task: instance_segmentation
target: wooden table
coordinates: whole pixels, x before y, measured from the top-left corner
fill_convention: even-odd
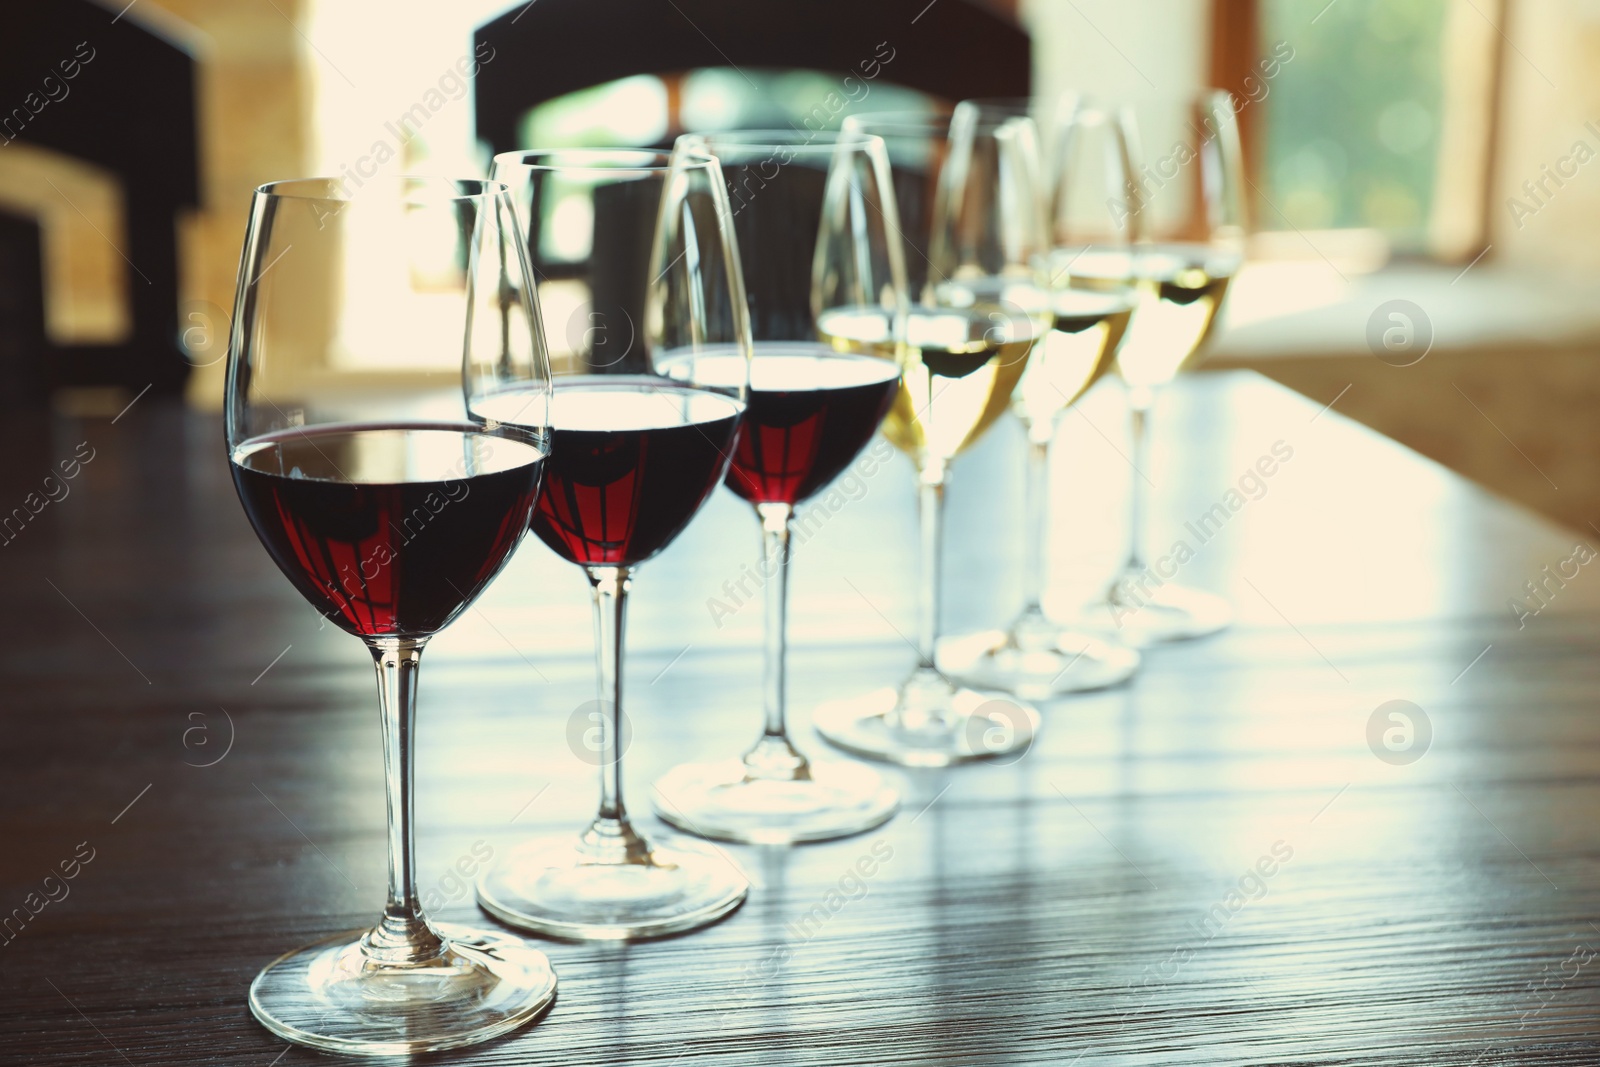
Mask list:
[[[1401,1064],[1600,1063],[1600,716],[1600,564],[1587,565],[1521,626],[1507,601],[1595,533],[1557,529],[1305,399],[1249,375],[1198,376],[1167,396],[1158,412],[1153,543],[1166,545],[1280,441],[1294,453],[1187,563],[1180,579],[1229,593],[1240,621],[1218,638],[1154,650],[1132,686],[1048,705],[1042,740],[1018,763],[906,776],[903,814],[862,838],[790,850],[728,849],[758,883],[745,907],[721,925],[683,938],[628,946],[547,945],[563,985],[545,1021],[504,1041],[423,1062],[523,1064]],[[275,1039],[249,1017],[244,992],[256,969],[285,949],[372,920],[382,899],[382,798],[372,678],[358,643],[318,622],[257,546],[228,483],[217,422],[144,400],[115,422],[11,420],[0,506],[19,506],[82,441],[95,457],[0,550],[6,714],[0,771],[5,836],[0,913],[42,902],[48,873],[77,852],[94,857],[0,949],[0,1063],[297,1065],[323,1058]],[[568,717],[592,695],[588,610],[581,577],[531,540],[474,611],[430,647],[423,674],[420,866],[446,917],[476,916],[452,865],[480,840],[498,852],[526,832],[578,827],[595,804],[594,770],[568,750]],[[648,781],[685,757],[733,754],[757,729],[759,607],[714,620],[706,604],[758,552],[754,519],[723,493],[677,544],[639,576],[633,612],[628,780],[642,823]],[[816,702],[895,681],[908,666],[914,562],[910,472],[897,457],[829,513],[797,559],[792,675],[798,728]],[[947,627],[1000,624],[1018,604],[1017,432],[1005,425],[958,465],[950,502]],[[1130,472],[1117,391],[1105,387],[1069,417],[1057,452],[1056,601],[1102,580],[1115,557]],[[1427,755],[1406,765],[1380,761],[1367,741],[1373,711],[1389,700],[1414,701],[1432,724]],[[874,846],[893,853],[859,888],[845,873]]]

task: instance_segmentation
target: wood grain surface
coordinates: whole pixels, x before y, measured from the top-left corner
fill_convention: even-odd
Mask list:
[[[1153,650],[1131,686],[1048,704],[1040,742],[1015,763],[903,775],[907,804],[894,822],[859,838],[789,850],[727,847],[756,883],[748,904],[720,925],[685,937],[627,946],[545,945],[562,978],[558,1004],[540,1024],[501,1041],[417,1062],[489,1064],[1159,1064],[1600,1064],[1600,561],[1587,564],[1520,619],[1508,602],[1599,534],[1557,529],[1310,401],[1248,374],[1198,375],[1164,398],[1156,418],[1154,546],[1166,545],[1280,441],[1294,452],[1186,563],[1179,579],[1229,594],[1239,623],[1217,638]],[[274,1038],[249,1017],[244,992],[258,968],[286,949],[372,920],[382,900],[383,805],[372,677],[358,642],[319,623],[256,544],[230,487],[217,422],[145,399],[116,421],[10,421],[0,511],[48,500],[0,546],[5,727],[0,747],[0,920],[0,1064],[291,1065],[329,1059]],[[481,920],[454,865],[480,841],[499,852],[527,833],[578,827],[595,804],[594,769],[569,748],[570,717],[592,694],[588,608],[580,575],[530,539],[496,585],[423,659],[419,787],[421,883],[446,918]],[[758,730],[760,605],[708,607],[758,554],[754,517],[722,493],[676,545],[638,575],[630,635],[628,788],[643,825],[647,783],[677,761],[734,752]],[[820,753],[806,717],[816,702],[895,682],[911,661],[914,522],[909,468],[896,456],[842,490],[797,553],[792,676],[797,731]],[[1067,417],[1055,464],[1054,604],[1066,606],[1111,571],[1131,473],[1118,392],[1104,387]],[[950,501],[947,630],[1001,624],[1018,605],[1020,449],[1006,424],[958,464]],[[1369,721],[1391,699],[1420,707],[1432,733],[1420,760],[1386,763],[1369,744]],[[82,446],[94,454],[69,481],[58,474]]]

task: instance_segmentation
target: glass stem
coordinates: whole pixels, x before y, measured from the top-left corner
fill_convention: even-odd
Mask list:
[[[1123,571],[1127,574],[1142,573],[1146,567],[1143,555],[1144,527],[1148,498],[1146,482],[1149,453],[1149,415],[1154,403],[1155,393],[1151,386],[1132,386],[1129,392],[1131,424],[1133,477],[1130,508],[1129,555]]]
[[[917,646],[919,672],[936,672],[935,660],[940,621],[941,599],[940,571],[942,548],[944,491],[947,479],[943,465],[935,465],[921,471],[919,478],[920,564],[919,569],[918,634]]]
[[[780,503],[764,503],[756,506],[762,525],[763,553],[761,571],[766,601],[764,683],[765,722],[762,737],[744,757],[747,776],[764,779],[803,780],[810,778],[809,762],[793,747],[786,730],[787,597],[790,556],[790,524],[794,511],[791,505]]]
[[[919,470],[919,503],[920,549],[918,605],[917,666],[902,685],[896,703],[883,717],[890,730],[902,730],[915,735],[946,734],[952,729],[950,702],[954,687],[937,669],[936,658],[941,602],[940,574],[944,494],[946,482],[946,470],[942,463]]]
[[[622,697],[622,677],[626,598],[631,583],[628,567],[586,567],[594,598],[600,740],[600,803],[597,817],[581,836],[580,847],[599,863],[649,863],[648,844],[632,829],[622,798],[622,746],[624,715]]]
[[[387,804],[389,870],[388,897],[380,923],[362,938],[362,951],[368,959],[381,964],[401,965],[420,964],[440,957],[446,945],[424,920],[417,890],[415,862],[414,794],[415,712],[417,678],[421,652],[427,638],[384,638],[368,643],[376,665],[382,723]]]
[[[1046,563],[1049,533],[1049,457],[1054,424],[1052,420],[1029,429],[1027,476],[1025,496],[1024,618],[1043,618],[1042,599],[1046,584]]]

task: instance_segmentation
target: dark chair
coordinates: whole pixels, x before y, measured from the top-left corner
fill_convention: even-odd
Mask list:
[[[477,136],[497,152],[532,146],[517,145],[519,123],[530,107],[568,93],[632,75],[679,73],[700,68],[812,70],[859,77],[869,68],[885,80],[950,101],[979,96],[1025,96],[1030,92],[1031,46],[1027,34],[1013,22],[968,0],[812,0],[799,5],[753,0],[539,0],[494,19],[475,31],[477,55],[491,57],[474,82]],[[880,64],[884,47],[892,51],[892,62]]]
[[[817,70],[840,78],[839,101],[860,94],[861,82],[891,83],[951,102],[975,96],[1026,96],[1030,89],[1031,43],[1026,33],[1006,18],[966,0],[810,0],[802,5],[781,5],[768,0],[537,0],[488,22],[474,33],[475,55],[485,61],[474,82],[477,136],[497,153],[536,146],[518,144],[520,126],[530,108],[569,93],[638,74],[675,75],[702,68],[735,68],[741,71]],[[616,310],[634,322],[644,322],[643,278],[655,208],[653,202],[613,215],[614,231],[595,238],[608,251],[595,260],[613,269],[593,277],[592,307],[610,316]],[[763,269],[810,274],[809,242],[765,242],[759,233],[741,232],[741,243],[764,247]],[[813,217],[820,199],[820,175],[789,167],[784,180],[761,194],[793,199],[796,218]],[[838,113],[821,100],[803,123],[811,129],[838,128]],[[530,244],[534,267],[545,278],[560,277],[564,264],[543,261],[536,232]],[[761,307],[758,315],[810,317],[809,305],[790,308]]]
[[[36,221],[0,211],[0,408],[37,406],[44,397],[42,378],[44,368],[40,357],[45,345],[44,309],[40,231]]]
[[[11,5],[0,43],[0,154],[14,141],[31,143],[104,168],[120,179],[126,212],[125,238],[118,251],[125,257],[132,329],[126,344],[55,347],[36,339],[37,352],[22,359],[36,370],[43,385],[115,385],[170,393],[181,391],[190,369],[178,344],[178,295],[177,214],[199,202],[193,60],[184,50],[135,23],[135,15],[81,0]],[[9,249],[0,254],[9,264],[25,253],[26,237],[7,227]],[[0,334],[20,337],[27,326],[0,321]],[[0,315],[34,314],[29,308],[14,313],[8,301]],[[10,389],[12,364],[0,388]]]

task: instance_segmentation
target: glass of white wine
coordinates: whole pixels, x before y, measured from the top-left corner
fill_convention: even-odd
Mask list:
[[[1241,265],[1246,230],[1241,149],[1234,102],[1228,91],[1211,89],[1193,95],[1133,101],[1122,106],[1123,120],[1130,132],[1134,174],[1117,206],[1132,226],[1139,299],[1116,363],[1128,388],[1133,440],[1129,555],[1101,601],[1091,607],[1092,614],[1106,619],[1119,640],[1136,645],[1203,636],[1225,628],[1233,618],[1230,604],[1221,596],[1182,585],[1150,569],[1142,550],[1147,502],[1144,486],[1149,473],[1148,422],[1160,388],[1200,361],[1230,284]]]
[[[921,544],[916,667],[900,686],[821,706],[814,715],[815,726],[830,742],[857,754],[910,766],[939,766],[1026,750],[1037,732],[1038,714],[1030,707],[953,684],[937,665],[943,501],[950,463],[1008,410],[1036,340],[1049,328],[1048,302],[1037,284],[1036,261],[1048,245],[1036,126],[1027,116],[1006,116],[996,121],[975,114],[885,113],[849,117],[845,130],[880,136],[887,148],[905,248],[910,310],[900,321],[876,307],[827,309],[818,319],[818,332],[839,351],[901,350],[903,382],[883,428],[887,438],[911,458],[918,476]]]
[[[940,645],[940,663],[952,677],[977,687],[1003,690],[1031,700],[1118,684],[1132,676],[1140,664],[1140,654],[1125,645],[1060,625],[1043,608],[1049,540],[1049,456],[1060,415],[1112,369],[1136,302],[1129,217],[1115,207],[1132,173],[1126,132],[1119,116],[1073,93],[1062,100],[1055,130],[1050,204],[1051,250],[1038,264],[1049,303],[1051,328],[1036,345],[1012,401],[1012,410],[1027,432],[1025,607],[1008,628],[954,637]],[[1042,112],[1046,109],[1027,100],[973,101],[958,106],[980,120]]]

